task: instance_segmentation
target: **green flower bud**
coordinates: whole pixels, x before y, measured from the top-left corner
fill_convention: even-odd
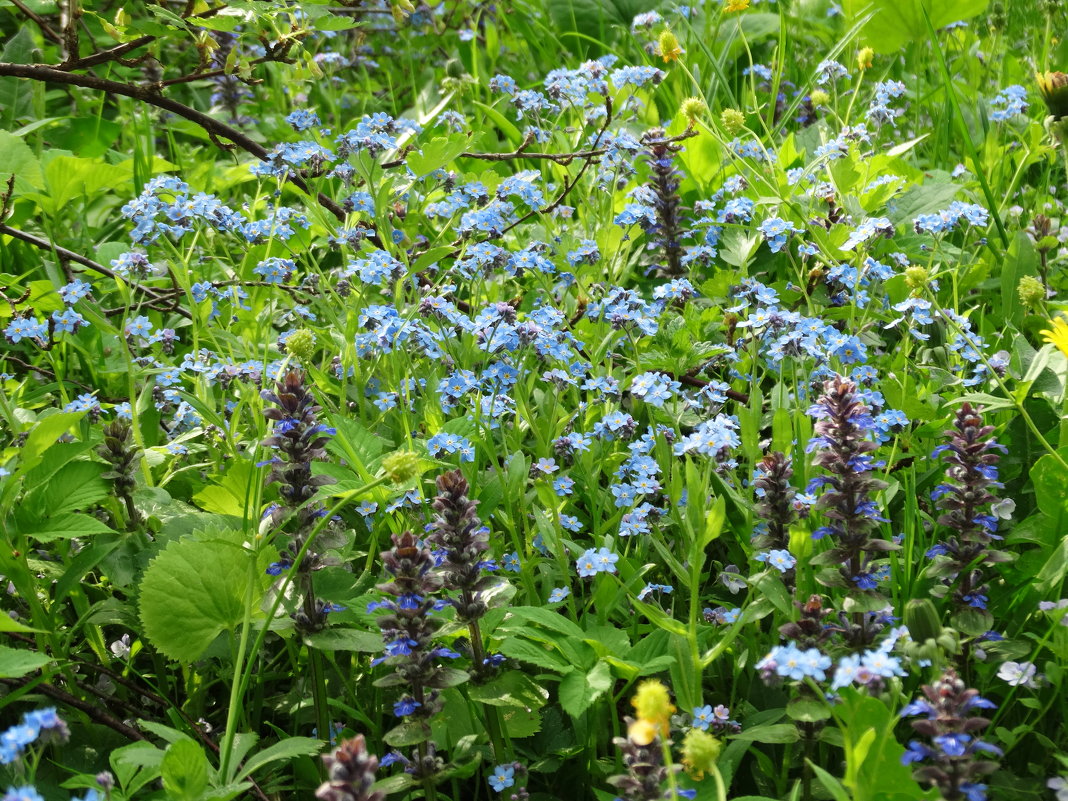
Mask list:
[[[745,116],[741,111],[731,108],[727,108],[721,114],[721,120],[725,130],[731,136],[737,135],[745,126]]]
[[[689,125],[692,125],[708,111],[707,106],[704,101],[697,97],[690,97],[683,101],[680,107],[680,112],[683,117],[687,119]]]
[[[912,265],[905,269],[905,281],[908,288],[914,291],[922,289],[928,285],[930,278],[929,274],[926,268],[916,265]]]
[[[715,766],[723,747],[722,742],[711,734],[700,729],[693,728],[688,731],[683,740],[681,748],[682,754],[682,763],[687,773],[693,778],[698,781]]]
[[[415,453],[408,451],[396,451],[383,459],[382,468],[393,484],[404,484],[419,476],[424,470],[420,457]]]
[[[294,332],[286,338],[285,345],[286,350],[296,358],[303,362],[309,361],[315,353],[315,336],[309,329],[301,329]]]
[[[922,599],[913,599],[907,602],[904,614],[904,621],[911,637],[916,643],[924,643],[930,639],[934,639],[940,636],[943,630],[940,617],[934,605],[930,599],[924,598]]]
[[[1046,297],[1046,289],[1040,280],[1032,276],[1024,275],[1019,281],[1017,289],[1018,295],[1022,304],[1029,309],[1037,309]]]

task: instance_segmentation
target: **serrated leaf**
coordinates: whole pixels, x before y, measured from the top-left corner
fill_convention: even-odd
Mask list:
[[[100,501],[109,495],[108,485],[101,477],[106,468],[104,465],[87,461],[70,462],[56,472],[45,486],[35,492],[31,503],[38,509],[53,517],[61,513],[82,510]]]
[[[351,17],[338,16],[332,15],[324,15],[315,21],[314,25],[318,30],[327,31],[338,31],[349,30],[358,26],[359,21]]]
[[[611,688],[613,681],[608,664],[599,660],[589,672],[576,669],[565,675],[560,684],[559,691],[560,704],[567,713],[573,717],[579,717],[603,694]]]
[[[184,538],[170,543],[150,564],[140,586],[140,613],[146,637],[168,658],[187,663],[195,661],[221,632],[235,629],[243,619],[246,594],[251,589],[254,608],[258,610],[260,595],[264,586],[262,570],[258,565],[250,578],[249,554],[240,543],[219,538],[211,539]]]
[[[544,706],[548,699],[548,691],[524,673],[515,669],[504,673],[483,685],[475,685],[469,688],[468,692],[470,699],[494,706],[536,709]]]
[[[426,143],[422,143],[421,152],[415,151],[408,153],[405,160],[408,166],[416,176],[421,177],[445,166],[462,153],[467,148],[467,139],[463,134],[450,137],[437,137]]]
[[[558,656],[554,650],[537,643],[515,637],[510,637],[501,642],[500,650],[505,656],[559,673],[563,672],[568,668],[568,663]]]
[[[0,678],[19,678],[41,668],[52,661],[50,657],[27,649],[17,649],[6,646],[0,644]]]
[[[182,740],[169,745],[161,763],[161,775],[164,789],[170,801],[199,801],[201,795],[207,789],[209,764],[201,746],[191,740]]]
[[[41,419],[30,432],[20,451],[20,460],[17,474],[24,474],[38,465],[42,460],[43,454],[50,448],[56,444],[59,437],[84,416],[85,412],[77,412],[65,413],[61,412]]]
[[[39,543],[45,543],[60,539],[67,539],[106,533],[114,533],[112,529],[100,520],[87,514],[75,513],[66,513],[36,521],[24,531],[33,540]]]

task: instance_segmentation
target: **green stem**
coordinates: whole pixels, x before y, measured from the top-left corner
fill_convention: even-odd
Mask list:
[[[309,533],[300,550],[294,559],[294,564],[300,564],[316,537],[342,507],[360,495],[391,480],[388,476],[383,476],[358,488],[345,492]],[[230,708],[228,712],[227,739],[224,743],[224,758],[228,761],[232,743],[231,720],[240,704],[251,678],[252,671],[250,659],[249,666],[242,668],[240,660],[235,668],[235,679],[240,673],[240,681],[236,681],[231,689]],[[253,655],[259,653],[270,627],[270,621],[274,619],[285,597],[287,589],[293,580],[295,571],[289,571],[280,584],[271,606],[267,611],[265,624],[260,628],[252,648]],[[246,599],[246,618],[243,635],[249,628],[251,616],[251,599]],[[244,643],[238,651],[243,661],[244,653]],[[255,571],[255,562],[250,569]]]
[[[325,675],[322,652],[308,644],[308,650],[312,689],[318,730],[318,738],[329,744],[332,739],[328,700],[325,682]]]

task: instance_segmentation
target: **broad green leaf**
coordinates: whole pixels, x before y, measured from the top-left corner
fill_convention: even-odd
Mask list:
[[[34,87],[32,81],[11,77],[0,78],[0,124],[7,128],[14,128],[16,119],[31,116]],[[32,26],[28,21],[7,41],[0,55],[0,61],[23,64],[32,62],[35,50],[34,36],[31,32]],[[0,144],[0,154],[4,147]],[[6,181],[6,176],[1,177]]]
[[[231,462],[225,475],[217,478],[211,483],[193,495],[193,499],[204,511],[244,518],[247,504],[253,499],[250,490],[258,485],[258,478],[254,475],[258,469],[251,460],[239,459]]]
[[[84,412],[61,412],[41,419],[30,432],[21,450],[19,466],[15,474],[24,474],[35,467],[41,462],[43,454],[56,443],[59,437],[84,416]]]
[[[330,422],[337,432],[326,445],[328,451],[334,455],[347,461],[350,467],[365,481],[369,481],[374,477],[370,471],[370,465],[383,451],[387,443],[380,437],[368,430],[357,421],[347,416],[337,414],[330,416]]]
[[[1054,591],[1060,586],[1068,570],[1068,536],[1065,536],[1051,554],[1036,576],[1035,587],[1040,596],[1044,596]]]
[[[27,501],[52,517],[62,513],[82,510],[99,502],[109,495],[109,486],[101,476],[107,468],[102,464],[86,461],[78,461],[69,463],[56,472],[46,485],[36,491]]]
[[[422,145],[422,152],[414,151],[407,154],[406,163],[415,175],[421,177],[445,166],[462,153],[467,148],[467,137],[460,135],[455,135],[449,138],[437,137]]]
[[[195,742],[187,739],[172,743],[167,749],[161,764],[161,773],[164,789],[170,801],[198,801],[208,785],[209,764],[201,746]]]
[[[507,638],[501,642],[499,649],[505,656],[559,673],[565,672],[570,665],[555,650],[550,647],[515,636]]]
[[[544,706],[548,699],[548,691],[522,671],[512,670],[504,673],[483,685],[474,685],[467,690],[470,698],[492,706],[513,707],[528,709],[536,709]]]
[[[13,619],[6,614],[0,614],[0,632],[4,633],[9,632],[29,633],[38,631],[38,630],[27,626]]]
[[[315,21],[315,26],[318,30],[327,31],[337,31],[348,30],[356,27],[360,24],[357,20],[351,17],[335,16],[323,16]]]
[[[4,645],[0,645],[0,678],[19,678],[43,667],[53,661],[50,657],[28,649],[17,649]]]
[[[746,729],[738,734],[732,736],[731,739],[738,740],[771,744],[778,743],[788,743],[797,741],[800,736],[796,725],[783,723],[758,726]]]
[[[901,49],[911,42],[923,42],[927,40],[928,31],[922,10],[925,4],[933,26],[940,29],[952,23],[972,18],[983,12],[988,4],[988,0],[845,0],[842,5],[848,25],[872,9],[876,13],[862,29],[863,43],[871,47],[878,53],[891,53]]]
[[[249,776],[262,767],[275,761],[292,759],[299,756],[313,756],[321,750],[323,744],[321,740],[305,737],[291,737],[272,745],[258,752],[248,759],[239,772],[237,778],[243,779]]]
[[[76,513],[64,513],[53,517],[49,517],[35,522],[33,526],[24,532],[33,540],[39,543],[45,543],[60,539],[65,539],[107,533],[114,533],[112,529],[100,520],[88,514]]]
[[[16,176],[16,189],[22,189],[41,186],[42,176],[40,165],[36,156],[23,139],[6,131],[0,130],[0,182],[6,182],[11,174]]]
[[[1039,458],[1030,470],[1030,477],[1033,483],[1036,501],[1040,510],[1056,522],[1068,511],[1068,472],[1052,454],[1046,454]]]
[[[573,717],[579,717],[603,694],[611,688],[613,681],[608,664],[599,660],[589,672],[576,669],[565,675],[559,686],[559,697],[562,708]]]
[[[163,750],[146,741],[140,741],[119,748],[111,752],[108,762],[120,785],[126,793],[133,794],[137,789],[154,780],[159,776],[159,769],[165,754]]]
[[[332,628],[304,638],[309,645],[320,650],[337,651],[347,651],[371,653],[381,652],[384,646],[381,632],[377,631],[373,632],[353,629]]]
[[[235,629],[244,618],[246,595],[250,594],[254,609],[258,610],[264,584],[262,569],[258,565],[250,571],[251,556],[239,542],[220,538],[207,539],[184,538],[170,543],[150,564],[144,575],[140,588],[140,612],[146,636],[168,658],[187,663],[195,661],[222,631]]]
[[[36,200],[45,212],[53,215],[58,214],[76,199],[89,199],[101,190],[117,188],[126,184],[130,179],[131,171],[129,167],[109,164],[101,158],[84,158],[62,155],[48,160],[44,168],[46,192],[26,195]]]
[[[389,745],[398,748],[415,745],[427,741],[431,735],[430,726],[419,720],[410,720],[400,724],[389,731],[383,736],[383,740]]]

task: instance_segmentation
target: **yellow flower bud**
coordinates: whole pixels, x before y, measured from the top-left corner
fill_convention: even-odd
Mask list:
[[[681,748],[682,754],[682,763],[688,775],[696,781],[700,781],[704,776],[705,772],[711,770],[716,763],[723,748],[722,742],[711,734],[700,729],[693,728],[688,731],[683,740]]]
[[[676,36],[669,30],[665,29],[658,37],[658,53],[665,62],[676,61],[684,52]]]
[[[745,116],[741,111],[731,108],[727,108],[721,114],[721,120],[725,129],[730,136],[736,136],[745,126]]]
[[[668,688],[658,680],[652,679],[643,682],[639,685],[632,702],[637,714],[638,719],[652,725],[666,738],[669,731],[669,718],[676,710],[670,699]]]
[[[830,96],[825,90],[817,89],[810,93],[810,99],[813,106],[817,107],[826,106],[830,100]]]
[[[857,65],[859,69],[864,70],[871,68],[873,63],[874,51],[871,47],[864,47],[857,53]]]

